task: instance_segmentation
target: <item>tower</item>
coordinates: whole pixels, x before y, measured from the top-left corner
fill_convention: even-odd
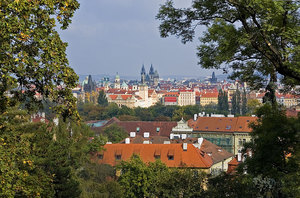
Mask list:
[[[141,84],[144,84],[145,82],[146,76],[146,72],[143,64],[141,72]]]
[[[150,80],[151,84],[153,81],[154,73],[154,69],[152,63],[151,65],[149,73]]]
[[[120,82],[120,76],[118,74],[118,72],[117,72],[114,83],[114,88],[116,89],[120,89],[120,85],[121,87]]]

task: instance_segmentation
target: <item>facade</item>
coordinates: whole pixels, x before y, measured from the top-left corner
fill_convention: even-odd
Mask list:
[[[211,104],[218,104],[218,92],[213,92],[211,93],[201,93],[200,96],[200,104],[201,106],[205,106]]]
[[[111,95],[107,95],[108,104],[109,103],[115,103],[120,107],[124,106],[123,105],[128,107],[131,108],[135,107],[137,100],[137,98],[132,95],[128,94],[119,94],[117,95],[113,94]]]
[[[179,102],[179,96],[178,92],[169,92],[165,93],[162,97],[162,104],[165,105],[177,105],[179,104],[178,100]]]
[[[192,90],[182,90],[179,92],[178,105],[180,106],[191,105],[195,105],[196,103],[195,92]]]
[[[251,135],[250,134],[252,130],[249,126],[250,123],[256,121],[258,117],[248,117],[199,117],[195,120],[189,120],[188,125],[193,128],[193,132],[191,134],[187,134],[188,137],[202,137],[215,144],[223,148],[229,152],[235,154],[237,154],[239,150],[243,149],[243,144],[247,142],[251,141]]]

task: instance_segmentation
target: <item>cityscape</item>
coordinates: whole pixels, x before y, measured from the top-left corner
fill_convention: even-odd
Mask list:
[[[250,198],[282,198],[299,197],[300,191],[300,35],[299,0],[264,0],[260,1],[202,0],[157,0],[153,1],[141,0],[92,1],[74,0],[1,0],[0,5],[0,197],[7,198],[21,197],[96,198],[165,198],[221,198],[225,197]]]

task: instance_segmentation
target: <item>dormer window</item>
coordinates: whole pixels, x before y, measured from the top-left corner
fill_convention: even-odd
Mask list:
[[[115,159],[117,160],[121,160],[122,156],[122,151],[120,150],[116,150],[115,155]]]
[[[168,156],[168,160],[174,160],[174,150],[169,150],[168,153],[167,158]]]
[[[137,127],[136,130],[136,132],[140,132],[140,127]]]
[[[121,160],[121,155],[115,155],[115,159],[117,160]]]
[[[98,154],[97,157],[99,159],[103,159],[103,154]]]

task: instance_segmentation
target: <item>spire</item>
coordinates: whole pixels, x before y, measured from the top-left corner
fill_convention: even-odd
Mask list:
[[[141,74],[146,74],[145,68],[143,63],[142,67]]]
[[[153,75],[154,73],[154,69],[152,64],[151,63],[150,72],[149,70],[149,75]]]

